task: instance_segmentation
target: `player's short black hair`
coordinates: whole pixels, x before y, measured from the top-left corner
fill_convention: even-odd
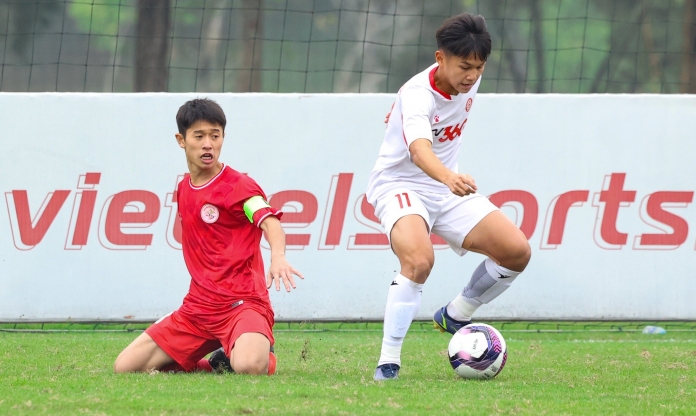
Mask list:
[[[474,15],[467,13],[463,13],[447,19],[436,32],[437,45],[440,50],[464,58],[472,56],[485,62],[491,53],[491,38],[489,32],[487,31],[485,19],[479,15]]]
[[[177,126],[180,134],[185,137],[186,131],[196,122],[202,120],[207,121],[211,123],[220,125],[224,131],[226,124],[226,118],[222,109],[218,103],[212,100],[205,98],[200,99],[195,99],[188,101],[181,106],[178,111],[176,117]]]

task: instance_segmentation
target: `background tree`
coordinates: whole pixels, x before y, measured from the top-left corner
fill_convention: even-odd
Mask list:
[[[170,19],[170,0],[138,0],[136,57],[135,62],[135,92],[159,92],[168,90],[168,67]]]
[[[684,41],[682,51],[681,87],[681,92],[684,93],[696,94],[696,0],[686,0],[685,5],[684,22],[683,37]]]

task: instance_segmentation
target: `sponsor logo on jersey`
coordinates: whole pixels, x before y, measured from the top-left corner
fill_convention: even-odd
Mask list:
[[[433,129],[432,131],[434,135],[438,140],[440,142],[452,141],[461,135],[463,129],[468,119],[466,119],[461,123],[453,126],[449,126],[439,129]]]
[[[219,210],[213,205],[209,204],[205,204],[201,210],[201,217],[203,221],[209,224],[216,222],[219,217]]]
[[[469,112],[473,103],[473,99],[471,98],[469,98],[466,103],[466,107],[465,108],[467,112]]]

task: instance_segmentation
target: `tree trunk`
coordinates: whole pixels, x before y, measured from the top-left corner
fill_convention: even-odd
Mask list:
[[[261,80],[262,44],[261,40],[263,36],[262,19],[262,0],[241,0],[241,7],[243,15],[243,28],[241,34],[243,41],[243,45],[241,58],[242,66],[245,70],[237,76],[235,90],[238,92],[256,92],[261,91]]]
[[[536,61],[537,77],[538,79],[536,87],[536,93],[545,93],[545,53],[543,37],[543,26],[541,5],[539,0],[532,0],[530,5],[531,9],[531,17]]]
[[[170,22],[170,0],[138,0],[138,8],[135,71],[135,92],[158,92],[167,91],[168,69],[167,59]]]
[[[696,94],[696,0],[685,0],[685,6],[684,21],[682,67],[680,83],[682,93]]]

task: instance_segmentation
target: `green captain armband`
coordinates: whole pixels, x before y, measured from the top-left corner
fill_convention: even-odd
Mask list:
[[[249,199],[244,203],[243,207],[245,214],[251,223],[253,223],[253,217],[254,213],[264,208],[270,208],[270,205],[260,196],[254,196]]]

